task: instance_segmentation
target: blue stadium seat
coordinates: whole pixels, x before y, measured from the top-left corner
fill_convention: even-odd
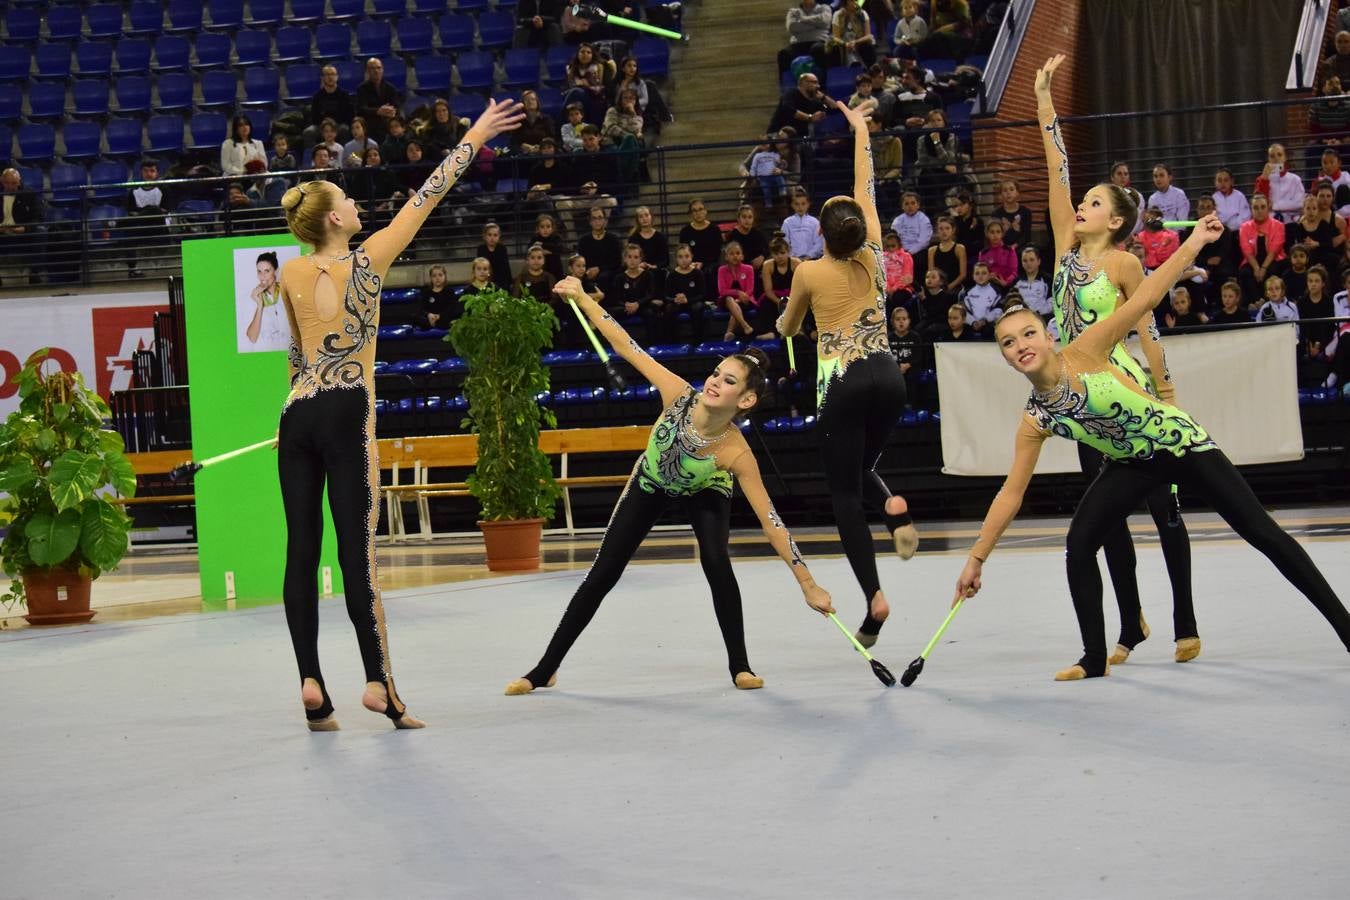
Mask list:
[[[329,21],[342,21],[359,20],[365,16],[365,0],[330,0],[330,13],[327,17]]]
[[[63,158],[70,160],[95,158],[100,155],[102,130],[98,123],[84,120],[69,121],[62,127],[62,136],[64,147]]]
[[[48,9],[46,17],[47,31],[47,40],[68,42],[76,40],[82,33],[83,19],[80,7],[60,6],[53,6]]]
[[[0,84],[0,121],[9,122],[16,122],[22,117],[23,93],[20,86],[12,84]],[[0,147],[0,158],[8,158],[9,147]]]
[[[66,84],[62,83],[48,83],[38,82],[30,85],[29,92],[29,119],[41,119],[62,118],[65,114]]]
[[[108,3],[98,3],[90,6],[86,11],[86,25],[88,37],[94,39],[102,40],[119,38],[122,32],[123,20],[123,11],[120,4]]]
[[[414,17],[410,17],[400,20],[397,24],[397,32],[400,52],[406,54],[416,53],[421,54],[429,54],[433,47],[433,32],[432,23],[426,19]]]
[[[130,5],[128,12],[128,26],[125,33],[129,36],[155,36],[161,34],[163,29],[163,9],[156,0],[138,0]]]
[[[204,108],[213,108],[226,107],[232,110],[236,103],[238,94],[238,81],[233,71],[208,71],[203,74],[200,82],[202,98],[199,105]]]
[[[296,26],[289,26],[278,29],[276,36],[277,59],[281,62],[301,61],[309,59],[312,36],[308,29]]]
[[[481,12],[478,17],[478,23],[480,46],[485,49],[504,48],[511,44],[514,31],[514,16],[505,12]]]
[[[384,70],[384,79],[389,82],[401,92],[407,92],[408,72],[407,64],[401,57],[390,55],[383,60]]]
[[[241,112],[250,120],[252,138],[263,142],[265,146],[270,146],[270,130],[272,119],[272,114],[266,107],[255,107]]]
[[[397,325],[393,326],[380,326],[377,333],[378,340],[402,340],[411,337],[413,332],[413,326],[409,325]]]
[[[49,171],[49,180],[52,193],[51,202],[61,204],[79,203],[83,198],[85,187],[88,183],[88,173],[82,165],[54,164]]]
[[[403,17],[407,10],[407,0],[373,0],[373,10],[372,15],[377,18],[397,19]]]
[[[175,209],[177,213],[204,220],[214,217],[217,211],[215,206],[210,200],[185,200],[178,203]]]
[[[468,369],[467,363],[460,357],[450,357],[440,361],[436,370],[439,373],[446,373],[448,374],[466,372]]]
[[[847,99],[854,91],[856,77],[864,70],[860,67],[838,66],[832,66],[827,69],[824,85],[825,93],[832,97]],[[641,70],[641,59],[639,65]]]
[[[415,70],[417,78],[418,90],[424,93],[441,94],[449,94],[451,85],[451,77],[452,65],[449,57],[425,55],[415,60]]]
[[[390,54],[392,47],[392,29],[388,22],[379,20],[366,20],[358,23],[356,27],[356,36],[359,55],[363,57],[384,57]]]
[[[122,162],[101,161],[95,163],[90,170],[91,197],[95,200],[119,200],[125,197],[127,189],[119,187],[108,187],[108,185],[120,185],[128,180],[127,166]]]
[[[143,142],[143,133],[142,124],[139,120],[126,118],[110,118],[105,126],[105,135],[108,155],[119,157],[141,155]]]
[[[210,19],[210,28],[214,30],[225,30],[232,31],[242,27],[244,17],[243,0],[209,0],[207,7]]]
[[[224,34],[202,33],[197,36],[195,44],[196,60],[192,67],[199,69],[221,68],[230,65],[231,43],[229,36]]]
[[[684,357],[691,354],[693,348],[691,344],[657,344],[647,348],[650,356],[655,359],[667,359]]]
[[[317,49],[314,55],[314,59],[346,59],[350,56],[351,34],[350,28],[346,24],[331,22],[326,22],[318,26],[315,33]]]
[[[455,7],[456,11],[461,13],[474,12],[480,12],[488,9],[488,0],[455,0]]]
[[[506,51],[504,64],[505,74],[504,86],[522,88],[538,86],[540,79],[540,65],[541,55],[537,49],[527,48],[523,49],[510,49]]]
[[[236,64],[240,66],[249,66],[264,65],[269,62],[271,53],[271,34],[265,30],[250,30],[246,29],[237,31],[235,38],[235,44]]]
[[[78,226],[81,221],[81,210],[71,205],[48,204],[44,212],[44,221],[51,224],[67,224]]]
[[[76,46],[76,60],[79,77],[106,77],[111,75],[113,44],[105,42],[85,41]]]
[[[289,65],[285,70],[286,91],[284,99],[289,103],[308,102],[319,89],[321,75],[319,66],[306,64]]]
[[[412,5],[414,14],[424,16],[436,17],[445,14],[448,8],[447,0],[412,0]]]
[[[73,87],[74,114],[78,116],[95,117],[102,117],[107,115],[109,111],[109,103],[110,85],[108,80],[90,79],[76,81]]]
[[[147,39],[139,38],[128,38],[119,41],[116,47],[116,54],[117,70],[119,75],[126,75],[145,74],[150,70],[151,44]]]
[[[568,45],[562,45],[549,48],[545,51],[545,61],[546,81],[553,83],[566,84],[566,69],[575,53],[575,48]]]
[[[57,147],[57,130],[49,125],[38,122],[19,126],[19,158],[26,162],[45,162],[54,157]]]
[[[72,65],[70,44],[60,43],[46,43],[38,46],[36,53],[36,77],[41,79],[64,80],[70,77]]]
[[[5,18],[7,39],[8,44],[23,43],[35,43],[39,38],[41,23],[41,17],[38,11],[29,9],[18,8],[7,11]]]
[[[280,82],[279,73],[276,69],[268,68],[254,68],[246,71],[244,75],[244,88],[245,98],[242,105],[251,107],[264,106],[274,106],[280,102]]]
[[[740,351],[740,345],[734,341],[705,341],[695,346],[693,354],[697,356],[727,356]]]
[[[163,29],[165,33],[194,33],[202,30],[204,9],[199,0],[170,0],[167,11],[168,25]]]
[[[245,21],[246,25],[257,28],[264,27],[275,27],[281,25],[284,20],[284,0],[250,0],[248,8],[248,17]]]
[[[471,51],[460,53],[457,59],[457,67],[460,75],[461,87],[466,90],[476,90],[489,89],[493,86],[494,78],[494,58],[492,53],[485,51]]]
[[[291,0],[291,15],[286,20],[293,24],[306,24],[320,21],[324,18],[325,10],[325,0]]]
[[[151,117],[147,123],[148,151],[153,154],[172,153],[176,154],[182,151],[184,146],[184,129],[182,117],[175,115],[157,115]]]
[[[120,220],[126,217],[126,212],[121,206],[109,204],[98,204],[89,208],[86,218],[88,242],[91,247],[106,246],[117,243],[121,237],[116,230]]]
[[[457,117],[468,117],[471,121],[477,119],[486,110],[487,100],[482,94],[461,94],[454,98],[454,110]]]
[[[42,194],[45,189],[45,176],[42,168],[20,165],[16,167],[20,174],[22,185],[26,188]]]
[[[186,37],[175,35],[162,35],[155,42],[155,61],[152,69],[159,72],[174,71],[187,71],[189,64],[191,47],[190,43]]]
[[[364,64],[360,62],[347,60],[336,63],[338,74],[339,85],[342,89],[354,94],[357,89],[364,79]]]
[[[670,49],[668,40],[660,38],[639,38],[632,43],[632,53],[638,61],[639,71],[644,78],[663,78],[669,74],[669,65]]]
[[[197,113],[190,118],[189,125],[190,141],[189,148],[194,150],[218,148],[228,136],[228,120],[225,114],[213,112]]]
[[[161,76],[157,79],[158,102],[155,108],[162,111],[184,111],[192,108],[194,101],[194,84],[192,76],[182,73],[169,73]],[[121,96],[119,82],[119,101]]]
[[[116,81],[117,110],[124,114],[149,112],[151,104],[151,81],[145,76],[129,76],[120,78]]]
[[[541,112],[548,115],[557,122],[563,120],[562,112],[564,106],[563,91],[559,89],[547,88],[541,88],[537,92],[540,103]]]
[[[31,49],[24,47],[5,46],[4,53],[0,53],[0,81],[16,81],[27,80],[30,76],[32,64],[32,54]]]
[[[447,13],[439,19],[439,30],[442,50],[455,52],[469,51],[474,48],[475,29],[473,18],[455,13]]]

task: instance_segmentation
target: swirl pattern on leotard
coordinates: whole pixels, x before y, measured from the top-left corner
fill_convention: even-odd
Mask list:
[[[694,428],[691,417],[699,396],[690,386],[665,409],[652,431],[647,447],[639,461],[637,471],[639,487],[651,494],[660,491],[672,496],[687,496],[709,488],[730,497],[732,490],[732,477],[730,473],[718,468],[714,455],[702,455],[720,440],[723,434],[711,439],[702,437]]]

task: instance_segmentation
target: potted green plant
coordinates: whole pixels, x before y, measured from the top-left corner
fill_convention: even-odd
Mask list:
[[[492,571],[520,571],[538,569],[543,522],[552,516],[559,493],[547,456],[539,450],[540,426],[557,427],[554,413],[538,405],[535,396],[550,389],[549,373],[539,358],[542,350],[551,346],[558,320],[549,306],[528,297],[516,297],[499,288],[465,295],[465,313],[453,323],[446,338],[469,367],[463,390],[469,405],[465,424],[478,438],[476,470],[466,479],[470,492],[480,503],[488,566]]]
[[[98,491],[109,486],[124,497],[135,494],[135,474],[119,434],[102,428],[109,411],[103,399],[85,386],[79,373],[44,372],[50,350],[40,350],[31,356],[14,380],[19,388],[20,405],[0,426],[0,490],[9,494],[0,504],[0,512],[7,521],[7,531],[0,547],[0,569],[13,580],[0,600],[6,607],[27,603],[27,620],[34,625],[88,621],[94,614],[89,608],[90,581],[117,566],[127,552],[131,521],[119,505]]]

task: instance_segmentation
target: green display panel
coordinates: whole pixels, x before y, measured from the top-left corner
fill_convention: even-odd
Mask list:
[[[199,460],[274,436],[289,385],[287,357],[289,329],[276,285],[281,264],[301,254],[301,248],[288,233],[184,241],[182,246],[193,456]],[[195,476],[196,520],[202,599],[209,606],[254,606],[281,601],[286,553],[286,531],[274,449],[265,449],[204,469]],[[323,553],[320,566],[320,594],[342,591],[334,535],[325,499]],[[325,584],[324,572],[331,578],[331,586]]]

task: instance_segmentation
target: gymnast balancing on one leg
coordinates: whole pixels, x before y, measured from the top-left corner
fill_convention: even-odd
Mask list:
[[[288,534],[284,605],[302,685],[302,700],[311,731],[338,729],[319,665],[317,576],[322,532],[321,503],[326,482],[337,539],[348,613],[355,628],[367,682],[362,704],[387,716],[397,728],[421,728],[424,724],[408,714],[392,678],[387,634],[377,576],[374,537],[378,516],[379,470],[375,437],[373,377],[382,280],[395,259],[402,253],[431,212],[475,158],[478,148],[501,132],[512,130],[524,119],[519,103],[492,103],[390,223],[351,252],[350,239],[362,229],[357,205],[339,187],[321,180],[290,189],[281,200],[289,229],[299,240],[314,247],[314,254],[289,261],[282,271],[281,292],[291,330],[291,390],[282,412],[279,430],[279,473]]]
[[[1107,229],[1106,220],[1093,217],[1090,224],[1077,216],[1070,199],[1068,163],[1051,97],[1051,78],[1065,57],[1061,54],[1048,61],[1037,73],[1035,88],[1042,135],[1049,172],[1048,205],[1058,261],[1053,281],[1054,315],[1061,347],[1076,339],[1087,326],[1112,313],[1138,288],[1144,273],[1136,256],[1114,248],[1129,237],[1136,215],[1126,213],[1131,197],[1115,184],[1102,184],[1088,193],[1099,195],[1124,220],[1118,229]],[[1182,663],[1198,656],[1200,645],[1192,598],[1189,534],[1177,511],[1175,496],[1168,485],[1160,485],[1144,498],[1157,527],[1173,593],[1175,660]],[[1136,555],[1125,516],[1108,531],[1103,549],[1120,611],[1121,631],[1110,663],[1121,663],[1150,632],[1142,614],[1136,575]],[[1152,309],[1147,309],[1136,326],[1152,377],[1148,377],[1122,341],[1111,350],[1110,360],[1151,395],[1175,404],[1175,389],[1168,371]],[[1077,445],[1082,471],[1091,478],[1105,463],[1102,453],[1081,442]]]
[[[1204,217],[1180,249],[1136,289],[1127,302],[1083,331],[1060,351],[1038,315],[1023,306],[1012,306],[996,324],[996,340],[1007,363],[1030,380],[1033,389],[1016,436],[1013,464],[1002,488],[988,510],[977,541],[956,584],[956,599],[971,597],[980,590],[983,563],[1017,513],[1045,438],[1055,435],[1092,445],[1108,459],[1080,502],[1068,532],[1066,554],[1068,578],[1084,648],[1081,660],[1056,674],[1056,681],[1103,676],[1109,671],[1102,606],[1102,583],[1095,557],[1110,530],[1147,491],[1174,483],[1197,491],[1243,539],[1267,556],[1279,570],[1329,621],[1344,645],[1350,650],[1350,615],[1302,547],[1273,521],[1239,473],[1200,424],[1180,408],[1153,397],[1110,361],[1113,349],[1143,315],[1169,291],[1178,276],[1223,229],[1216,215]],[[1122,220],[1104,200],[1089,193],[1078,212],[1090,221],[1106,217],[1115,229]]]
[[[797,334],[809,308],[819,328],[817,388],[818,400],[817,430],[820,435],[823,464],[841,543],[867,603],[867,612],[856,638],[865,646],[872,647],[890,610],[877,573],[873,541],[863,506],[864,498],[878,506],[902,560],[913,556],[919,540],[903,497],[893,496],[874,469],[906,402],[906,386],[888,346],[885,309],[886,295],[880,224],[876,208],[866,103],[851,110],[839,102],[854,134],[854,197],[836,196],[825,203],[820,216],[826,251],[824,258],[802,262],[794,272],[789,301],[776,327],[788,339]]]
[[[506,695],[524,694],[555,683],[556,670],[615,584],[654,523],[674,500],[681,500],[698,541],[700,561],[712,592],[714,608],[726,647],[730,674],[737,689],[761,688],[764,682],[749,667],[744,637],[741,599],[728,551],[732,479],[739,483],[777,554],[791,567],[808,605],[825,615],[833,612],[829,594],[814,582],[795,544],[775,510],[764,487],[754,455],[733,420],[754,408],[764,387],[768,358],[755,348],[723,358],[699,391],[651,358],[593,299],[584,294],[579,280],[567,277],[554,288],[557,293],[574,299],[607,340],[660,393],[664,409],[616,505],[594,562],[569,604],[541,660],[528,674],[507,684]]]

